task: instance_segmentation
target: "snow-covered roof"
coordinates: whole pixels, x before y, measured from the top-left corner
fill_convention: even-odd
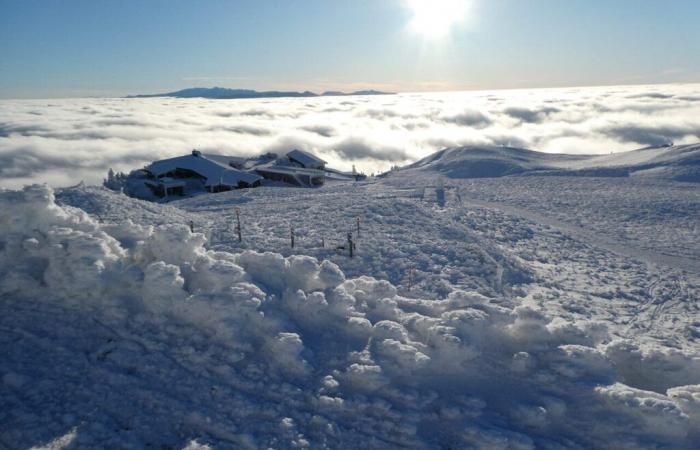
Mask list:
[[[296,161],[302,164],[306,167],[310,167],[323,165],[327,162],[307,152],[297,149],[295,149],[287,153],[287,157]]]
[[[223,165],[227,167],[236,167],[231,165],[231,163],[241,165],[245,163],[247,159],[243,157],[232,156],[213,154],[206,153],[201,155],[207,159],[208,159]]]
[[[205,178],[205,185],[210,186],[222,184],[226,185],[235,186],[241,181],[250,184],[262,179],[261,177],[255,174],[234,169],[224,164],[197,153],[197,155],[193,154],[156,161],[146,167],[149,172],[156,176],[160,176],[178,169],[190,170],[200,175]]]

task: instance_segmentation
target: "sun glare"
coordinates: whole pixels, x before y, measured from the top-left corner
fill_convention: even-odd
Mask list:
[[[406,4],[411,11],[413,15],[410,27],[416,32],[427,38],[433,39],[446,36],[454,25],[465,20],[467,16],[469,4],[469,0],[406,0]]]

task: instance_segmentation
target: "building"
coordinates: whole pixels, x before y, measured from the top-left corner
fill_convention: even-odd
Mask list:
[[[307,169],[324,170],[327,162],[307,152],[298,149],[294,149],[286,154],[286,156],[293,165],[303,168]]]
[[[269,165],[256,168],[255,171],[261,176],[266,179],[276,181],[281,181],[290,184],[302,187],[311,187],[323,185],[325,181],[325,173],[323,170],[309,169],[291,166],[275,165]]]
[[[298,149],[294,149],[286,154],[284,158],[275,158],[274,160],[264,164],[256,165],[254,169],[257,174],[268,180],[276,181],[302,187],[313,187],[323,185],[325,181],[326,170],[325,165],[327,162],[307,152]]]
[[[324,184],[327,172],[325,161],[305,151],[294,149],[281,157],[273,153],[267,153],[258,157],[248,158],[208,154],[195,150],[190,154],[183,156],[156,161],[145,167],[142,171],[141,182],[147,186],[151,193],[159,197],[179,196],[201,192],[220,192],[235,189],[258,187],[266,180],[277,183],[281,182],[290,185],[302,187],[316,187]]]
[[[235,169],[232,165],[228,165],[222,157],[209,157],[194,149],[191,155],[176,157],[153,162],[144,169],[150,177],[145,183],[157,196],[178,195],[184,195],[185,191],[203,189],[209,192],[218,192],[244,188],[256,187],[261,185],[262,177],[252,172]]]
[[[169,177],[163,177],[156,180],[147,179],[145,183],[157,197],[178,196],[183,196],[185,192],[186,182],[181,180],[177,180]]]

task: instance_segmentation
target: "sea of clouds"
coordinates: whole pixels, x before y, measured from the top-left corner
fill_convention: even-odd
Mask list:
[[[153,160],[180,155],[196,148],[205,152],[249,156],[268,151],[281,152],[296,147],[316,153],[336,168],[350,169],[352,165],[369,173],[388,169],[391,165],[409,163],[441,148],[470,144],[508,145],[555,153],[607,153],[657,145],[694,143],[700,141],[700,84],[669,85],[405,94],[385,96],[365,96],[232,100],[156,98],[140,99],[114,98],[27,100],[0,100],[0,187],[16,187],[35,182],[45,182],[54,186],[74,185],[80,182],[99,183],[109,168],[125,171],[141,167]]]

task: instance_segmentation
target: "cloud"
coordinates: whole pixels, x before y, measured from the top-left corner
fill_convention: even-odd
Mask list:
[[[626,142],[633,142],[641,145],[650,146],[661,146],[673,144],[674,140],[690,136],[700,140],[700,126],[691,127],[670,125],[660,126],[651,126],[623,125],[621,126],[612,126],[606,127],[600,130],[606,135],[610,136],[618,140]]]
[[[318,135],[324,137],[331,137],[335,135],[337,131],[333,127],[329,126],[319,125],[315,125],[311,126],[305,126],[301,127],[301,129]]]
[[[14,134],[25,136],[30,136],[39,133],[48,131],[48,129],[40,125],[28,124],[17,125],[9,123],[4,123],[0,122],[0,137],[9,137]]]
[[[556,113],[561,111],[560,109],[553,107],[545,107],[538,110],[520,107],[510,107],[503,110],[503,113],[511,117],[527,123],[540,123],[547,119],[550,114]]]
[[[399,161],[406,161],[408,158],[408,154],[402,150],[390,147],[374,146],[360,138],[349,138],[336,144],[332,147],[332,151],[342,157],[352,161],[367,159],[396,162]]]
[[[207,130],[212,131],[223,131],[235,133],[240,134],[248,134],[256,136],[268,136],[273,134],[271,130],[264,128],[251,126],[241,125],[215,125],[207,128]]]
[[[660,99],[666,99],[673,98],[673,94],[665,94],[657,92],[651,92],[647,93],[637,94],[627,96],[627,98],[635,99],[639,98]]]
[[[359,112],[355,115],[370,117],[376,119],[383,119],[399,117],[405,117],[404,115],[397,111],[390,109],[387,108],[383,109],[367,109]]]
[[[496,145],[510,147],[521,148],[525,148],[529,147],[529,142],[516,135],[495,135],[489,137],[491,144]]]
[[[262,109],[249,109],[251,110],[246,110],[239,113],[239,115],[246,116],[271,116],[271,114],[269,111]]]
[[[99,120],[93,123],[99,126],[115,126],[138,127],[142,127],[145,125],[143,121],[132,119],[102,119],[104,120]],[[155,127],[161,126],[159,124],[151,123],[150,126]]]
[[[397,129],[403,129],[412,131],[418,129],[429,129],[431,125],[429,121],[423,120],[412,120],[410,121],[402,122],[392,127],[392,128]]]
[[[324,97],[303,99],[222,100],[122,99],[0,100],[0,186],[15,187],[29,181],[74,184],[81,180],[99,184],[109,167],[126,172],[153,160],[185,154],[195,147],[214,153],[248,156],[270,151],[281,153],[295,147],[317,154],[338,169],[347,170],[354,166],[366,172],[375,172],[424,157],[440,148],[469,144],[488,144],[514,146],[552,152],[605,153],[654,145],[690,143],[700,141],[700,85],[665,85],[649,87],[639,86],[604,88],[550,89],[527,91],[463,92],[424,94],[401,94],[390,97]]]
[[[292,149],[303,149],[319,156],[325,159],[317,150],[317,147],[309,140],[295,136],[282,136],[263,148],[263,154],[268,152],[280,155],[284,154]]]
[[[110,154],[106,152],[99,152],[97,157],[90,158],[85,155],[76,155],[69,152],[48,153],[43,151],[40,147],[29,144],[25,144],[0,152],[0,178],[12,178],[19,177],[23,178],[48,171],[89,169],[96,170],[115,164],[135,164],[143,162],[143,157],[135,154]]]
[[[443,116],[441,120],[448,123],[456,124],[462,126],[467,126],[477,128],[483,128],[487,127],[493,123],[491,119],[490,119],[480,112],[468,110],[461,113],[449,116]]]

